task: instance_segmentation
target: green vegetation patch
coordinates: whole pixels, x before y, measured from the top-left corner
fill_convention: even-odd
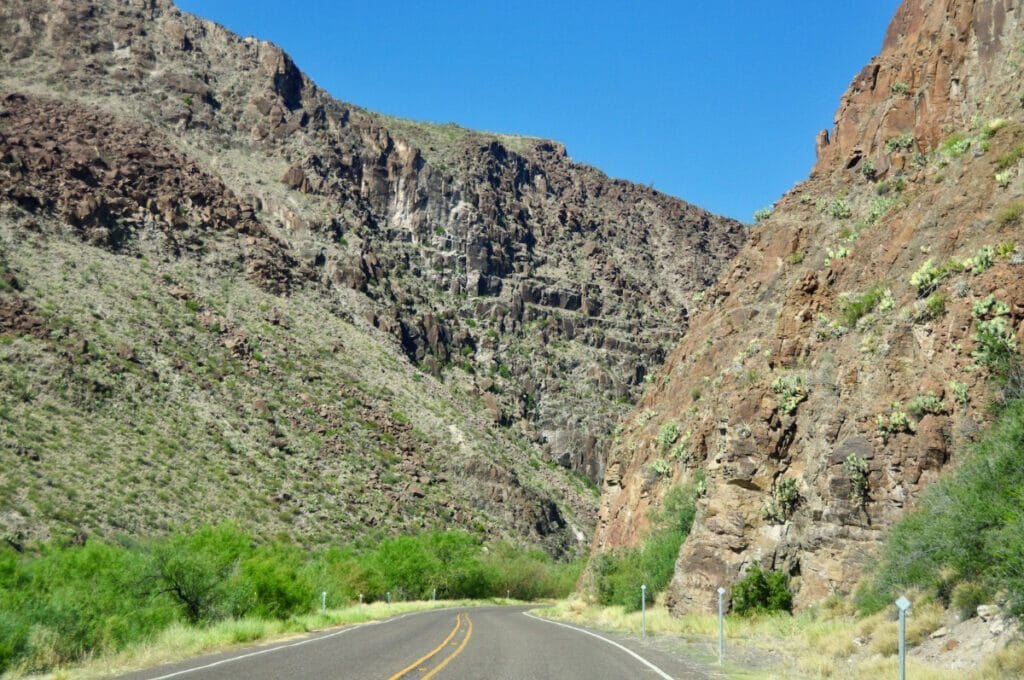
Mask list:
[[[789,612],[792,608],[792,593],[789,587],[789,577],[782,571],[765,571],[755,564],[741,582],[734,586],[731,593],[733,611],[740,615],[750,615],[775,612]]]
[[[600,603],[607,605],[622,605],[627,612],[640,609],[641,585],[647,585],[647,597],[652,603],[657,594],[666,588],[672,577],[680,546],[689,534],[696,511],[696,499],[702,482],[698,479],[694,484],[676,486],[666,493],[660,510],[651,513],[652,530],[643,544],[635,548],[614,551],[598,556],[594,564],[594,575],[596,594]]]
[[[879,611],[908,589],[917,588],[939,597],[947,604],[958,588],[962,597],[969,583],[993,593],[1005,593],[1015,614],[1024,613],[1024,508],[1020,501],[1024,480],[1024,466],[1020,466],[1020,451],[1024,449],[1024,402],[1016,400],[1006,407],[985,438],[972,449],[956,472],[925,491],[918,504],[918,510],[909,514],[891,529],[878,566],[869,584],[858,593],[858,605],[867,613]]]
[[[891,298],[891,291],[878,283],[862,294],[849,297],[840,302],[840,309],[845,325],[852,328],[856,325],[857,321],[876,309],[884,299]]]
[[[234,619],[284,620],[314,612],[321,606],[320,592],[327,592],[327,606],[333,608],[359,601],[380,600],[389,592],[393,600],[432,599],[477,598],[509,595],[522,600],[564,596],[573,590],[582,563],[555,563],[540,550],[524,550],[503,542],[485,545],[476,537],[460,531],[436,531],[388,538],[369,550],[335,547],[311,551],[281,539],[263,541],[231,525],[219,525],[150,540],[89,541],[84,545],[51,543],[32,553],[19,553],[8,547],[0,551],[0,671],[40,672],[93,655],[119,651],[134,643],[149,639],[173,625],[207,626],[213,622]]]

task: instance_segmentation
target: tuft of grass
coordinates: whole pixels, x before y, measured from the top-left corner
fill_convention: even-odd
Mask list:
[[[846,326],[852,328],[856,325],[857,321],[874,310],[885,297],[887,289],[880,284],[876,284],[862,294],[845,299],[840,304],[840,310]]]
[[[1016,165],[1019,160],[1024,156],[1024,144],[1019,144],[1011,149],[1001,154],[996,157],[996,167],[997,171],[1004,171]]]
[[[1024,203],[1019,202],[1015,202],[1008,205],[999,211],[996,216],[996,222],[999,227],[1007,227],[1019,224],[1024,213]]]

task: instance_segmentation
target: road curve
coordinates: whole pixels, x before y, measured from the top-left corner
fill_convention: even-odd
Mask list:
[[[635,641],[536,618],[527,614],[528,607],[475,607],[429,611],[401,616],[382,622],[338,629],[280,643],[209,656],[122,676],[122,680],[272,680],[318,678],[353,680],[518,680],[554,678],[560,680],[616,680],[636,678],[706,680],[706,676],[681,659],[639,646]]]

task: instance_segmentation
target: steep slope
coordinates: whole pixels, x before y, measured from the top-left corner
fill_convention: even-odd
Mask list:
[[[707,295],[688,332],[620,432],[607,467],[594,549],[597,553],[643,539],[648,513],[672,486],[702,477],[705,490],[694,529],[680,551],[667,602],[676,612],[714,607],[717,586],[733,584],[753,563],[792,574],[798,606],[813,603],[835,592],[850,592],[885,528],[898,518],[985,421],[984,351],[979,330],[1019,343],[1024,305],[1021,159],[1024,155],[1020,74],[1024,36],[1019,3],[1000,0],[930,2],[907,0],[891,22],[881,53],[854,79],[837,112],[834,132],[819,135],[819,158],[810,178],[782,197]]]
[[[168,2],[45,2],[21,0],[0,7],[0,262],[6,282],[0,294],[4,476],[3,530],[17,542],[55,528],[144,532],[184,521],[229,517],[314,538],[454,523],[531,540],[557,553],[579,544],[594,523],[595,500],[579,476],[602,477],[606,435],[684,329],[692,294],[709,284],[745,234],[740,224],[575,163],[553,142],[392,120],[337,102],[310,82],[279,48],[180,12]]]

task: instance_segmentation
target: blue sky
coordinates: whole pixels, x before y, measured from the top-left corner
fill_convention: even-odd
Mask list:
[[[594,165],[610,175],[646,184],[716,212],[746,221],[808,174],[814,162],[814,140],[818,130],[831,127],[839,99],[856,73],[878,52],[898,0],[787,0],[783,2],[610,1],[572,2],[521,0],[515,3],[481,0],[356,2],[316,0],[285,4],[279,0],[177,0],[181,8],[213,20],[244,36],[253,35],[280,44],[312,79],[338,99],[390,115],[493,131],[549,138],[564,143],[573,160]]]

